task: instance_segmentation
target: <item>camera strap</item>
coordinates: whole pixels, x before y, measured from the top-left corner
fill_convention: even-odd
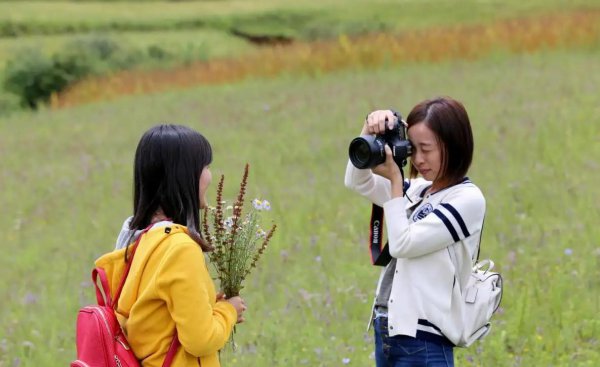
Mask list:
[[[373,265],[385,267],[391,261],[392,257],[389,251],[388,242],[383,245],[383,228],[384,208],[373,203],[370,224],[370,241],[369,245],[370,249],[371,261]],[[410,182],[404,180],[404,174],[401,168],[402,178],[404,182],[404,192],[406,192],[410,186]],[[409,196],[405,197],[412,203]]]
[[[384,209],[378,205],[372,204],[372,211],[370,223],[370,251],[372,264],[378,266],[386,266],[391,260],[391,256],[388,247],[388,243],[383,244],[383,229]]]

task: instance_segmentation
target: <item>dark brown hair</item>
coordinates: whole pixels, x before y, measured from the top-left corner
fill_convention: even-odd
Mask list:
[[[441,149],[441,164],[440,171],[434,181],[438,190],[458,183],[465,177],[472,162],[474,144],[471,127],[468,115],[462,103],[449,97],[439,97],[420,102],[410,112],[406,121],[409,129],[416,124],[423,123],[434,132]],[[418,172],[415,166],[411,163],[410,178],[416,177]]]
[[[154,213],[160,208],[168,218],[175,223],[187,226],[190,237],[199,244],[203,251],[212,251],[211,247],[202,236],[200,230],[199,193],[199,181],[203,169],[212,162],[212,149],[207,139],[196,131],[185,126],[169,124],[156,125],[144,133],[137,147],[134,168],[134,183],[133,218],[130,224],[130,230],[138,230],[146,228],[150,223]]]

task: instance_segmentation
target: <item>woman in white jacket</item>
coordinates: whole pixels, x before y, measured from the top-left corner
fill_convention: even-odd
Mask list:
[[[415,106],[406,118],[407,134],[412,146],[409,186],[405,182],[401,168],[394,161],[390,147],[386,145],[386,162],[369,169],[358,169],[348,162],[345,178],[345,185],[363,195],[375,204],[384,208],[389,250],[392,258],[382,271],[377,288],[372,315],[375,327],[375,355],[377,367],[424,367],[453,366],[453,348],[462,333],[462,311],[459,284],[466,284],[473,261],[477,256],[485,211],[485,200],[480,190],[466,176],[473,156],[473,137],[467,113],[462,103],[447,97],[423,101]],[[360,135],[381,135],[397,123],[397,116],[390,109],[371,112],[367,117]],[[450,250],[457,256],[455,261],[451,261]]]

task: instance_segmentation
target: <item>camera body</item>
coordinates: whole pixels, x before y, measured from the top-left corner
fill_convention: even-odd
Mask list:
[[[365,169],[374,167],[386,161],[385,145],[390,146],[394,160],[399,167],[405,166],[408,158],[412,152],[412,148],[407,136],[406,130],[402,122],[402,117],[394,111],[394,115],[398,118],[392,129],[387,129],[387,124],[385,133],[374,136],[370,135],[364,135],[354,138],[349,145],[349,156],[350,160],[355,167],[361,169]]]

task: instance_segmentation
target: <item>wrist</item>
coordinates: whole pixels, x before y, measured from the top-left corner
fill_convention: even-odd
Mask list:
[[[404,195],[404,182],[401,175],[399,175],[394,177],[391,181],[392,195],[392,197],[403,197]]]

